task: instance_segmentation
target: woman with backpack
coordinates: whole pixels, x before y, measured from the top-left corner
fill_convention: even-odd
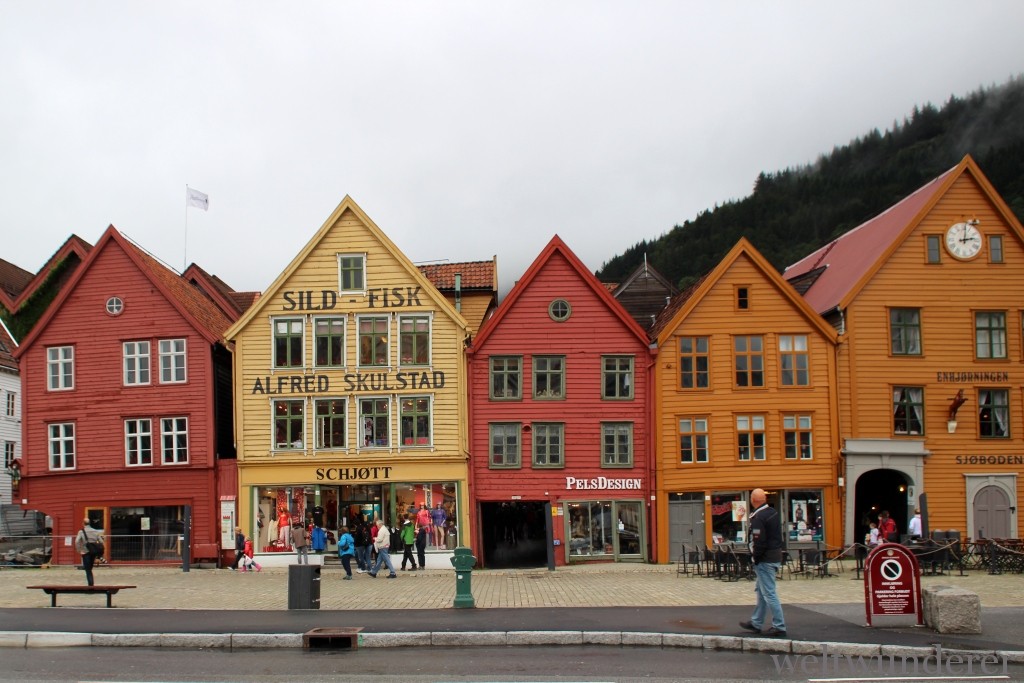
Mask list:
[[[353,537],[349,532],[347,526],[342,526],[340,530],[340,536],[338,546],[338,553],[346,573],[343,580],[352,580],[351,559],[355,554],[355,542]]]

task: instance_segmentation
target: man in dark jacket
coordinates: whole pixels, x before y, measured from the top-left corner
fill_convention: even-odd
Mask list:
[[[742,628],[760,634],[769,608],[772,615],[772,627],[764,634],[770,637],[785,637],[787,633],[781,605],[776,590],[776,573],[782,560],[783,547],[781,522],[777,511],[766,504],[766,495],[763,489],[756,489],[751,492],[751,504],[755,511],[749,516],[750,532],[750,545],[756,580],[756,605],[750,620],[739,622]]]

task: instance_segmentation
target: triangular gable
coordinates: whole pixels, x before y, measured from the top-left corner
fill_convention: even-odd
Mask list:
[[[545,265],[556,254],[561,254],[578,274],[581,279],[623,324],[646,345],[648,341],[647,334],[610,293],[606,287],[585,266],[559,236],[555,235],[513,287],[494,313],[482,326],[473,342],[473,347],[479,350],[496,328],[538,275],[543,271]]]
[[[718,264],[695,285],[675,297],[673,303],[678,299],[679,303],[669,305],[674,311],[668,319],[659,319],[656,342],[659,347],[663,346],[683,321],[741,257],[747,257],[767,281],[771,283],[783,298],[789,301],[798,312],[825,337],[834,343],[838,337],[836,331],[819,315],[806,302],[781,276],[777,271],[753,246],[746,238],[741,238],[738,242]]]
[[[15,357],[20,357],[35,341],[41,332],[54,317],[104,250],[114,245],[120,248],[136,265],[143,276],[147,278],[189,323],[211,344],[223,341],[222,333],[230,324],[230,320],[209,300],[194,287],[121,235],[114,226],[110,225],[90,252],[84,263],[76,271],[51,304],[15,353]]]
[[[0,304],[12,314],[16,314],[21,307],[40,287],[47,279],[55,266],[70,256],[76,256],[83,263],[92,248],[90,244],[73,233],[34,275],[13,264],[0,259]]]
[[[1012,212],[995,190],[971,157],[967,154],[958,165],[934,179],[882,213],[839,237],[787,268],[784,275],[787,280],[799,280],[815,269],[823,269],[806,291],[804,297],[815,310],[823,314],[836,309],[845,309],[891,256],[905,241],[960,178],[968,174],[975,180],[984,195],[1020,239],[1024,239],[1024,230]]]
[[[644,262],[629,275],[622,283],[612,284],[613,295],[617,297],[620,293],[628,288],[642,275],[646,275],[654,279],[660,284],[669,292],[671,296],[678,294],[678,288],[670,282],[656,269],[649,265],[645,257]]]
[[[232,340],[272,301],[290,277],[294,275],[337,223],[345,212],[350,210],[370,233],[402,266],[408,273],[410,278],[420,284],[424,293],[433,301],[438,308],[454,320],[464,329],[468,329],[468,324],[465,320],[413,263],[362,210],[347,194],[335,210],[307,243],[256,301],[231,327],[225,334],[225,338]]]
[[[237,292],[218,277],[209,273],[193,262],[186,269],[182,276],[186,281],[194,285],[210,298],[222,311],[229,318],[234,322],[258,297],[258,292]]]

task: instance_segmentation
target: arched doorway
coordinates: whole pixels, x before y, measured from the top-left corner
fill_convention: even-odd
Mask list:
[[[855,517],[855,540],[862,543],[870,522],[876,523],[880,511],[887,510],[895,523],[900,534],[905,534],[907,529],[907,488],[909,483],[904,473],[891,469],[875,469],[864,473],[857,479],[856,486],[854,511]]]
[[[1000,487],[993,485],[983,487],[976,495],[973,504],[973,533],[975,538],[990,538],[1001,539],[1013,537],[1010,528],[1010,520],[1011,516],[1010,501],[1006,494]]]

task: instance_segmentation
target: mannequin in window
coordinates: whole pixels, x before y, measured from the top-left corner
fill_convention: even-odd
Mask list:
[[[290,545],[290,516],[286,507],[284,506],[280,506],[278,514],[278,536],[277,540],[283,543],[286,547]]]

